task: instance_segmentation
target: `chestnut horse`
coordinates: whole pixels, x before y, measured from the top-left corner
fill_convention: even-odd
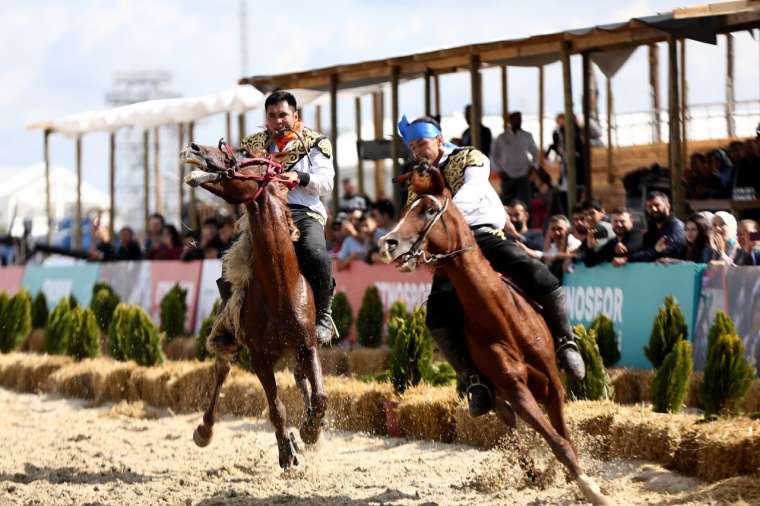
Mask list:
[[[412,270],[420,263],[434,264],[450,279],[463,306],[465,317],[465,338],[475,365],[494,384],[497,401],[506,400],[518,415],[543,436],[560,462],[565,466],[588,500],[595,504],[611,504],[598,487],[582,470],[571,442],[563,413],[564,391],[555,362],[553,341],[550,332],[543,319],[530,302],[503,281],[478,248],[473,235],[460,212],[452,202],[441,173],[434,167],[424,172],[411,174],[411,189],[420,197],[405,208],[397,226],[380,239],[380,249],[386,260],[394,262],[403,270]],[[503,405],[496,411],[505,420]],[[549,419],[542,413],[539,403],[545,407]]]
[[[292,222],[286,202],[286,185],[292,188],[293,182],[282,175],[282,167],[263,152],[252,158],[243,158],[221,140],[218,148],[190,144],[180,154],[180,161],[195,168],[184,181],[192,186],[200,186],[232,204],[244,204],[247,211],[249,242],[252,250],[245,255],[250,267],[250,277],[242,297],[241,312],[236,330],[236,340],[250,350],[251,366],[258,377],[267,397],[270,419],[275,429],[281,468],[298,465],[294,436],[285,432],[285,409],[278,395],[273,366],[285,352],[293,352],[296,358],[295,377],[304,398],[307,416],[299,432],[305,444],[315,444],[321,431],[327,403],[315,334],[315,306],[310,286],[299,269],[291,232]],[[220,390],[230,368],[229,355],[217,351],[215,361],[215,384],[210,404],[193,436],[198,446],[206,446],[210,441],[217,413]]]

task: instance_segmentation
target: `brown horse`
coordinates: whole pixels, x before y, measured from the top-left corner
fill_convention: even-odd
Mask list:
[[[220,140],[220,149],[192,144],[184,149],[180,155],[181,161],[196,168],[184,181],[192,186],[201,186],[229,203],[245,205],[247,224],[243,233],[250,236],[239,238],[250,251],[242,252],[250,270],[250,278],[238,294],[242,311],[231,318],[239,323],[235,327],[236,340],[250,350],[251,366],[258,377],[267,397],[270,419],[275,429],[281,468],[298,465],[294,436],[285,432],[285,409],[278,395],[273,366],[285,352],[293,352],[296,358],[295,379],[303,395],[307,413],[306,419],[300,429],[301,438],[307,444],[315,444],[320,435],[327,404],[315,334],[315,308],[312,292],[308,283],[300,272],[293,242],[293,228],[285,198],[291,181],[281,174],[282,167],[261,152],[257,157],[244,159]],[[215,362],[215,385],[210,404],[194,434],[194,440],[200,447],[209,444],[217,412],[220,390],[230,368],[229,353],[217,352]]]
[[[436,264],[451,281],[463,306],[465,317],[465,337],[475,365],[494,385],[498,399],[506,400],[522,419],[543,436],[560,462],[565,466],[588,500],[595,504],[611,504],[591,479],[581,470],[563,415],[564,391],[555,362],[553,340],[545,322],[533,306],[500,278],[478,248],[473,235],[460,212],[452,202],[441,173],[435,168],[411,177],[411,189],[421,196],[405,209],[397,226],[380,239],[380,248],[387,261],[393,261],[403,270],[412,270],[420,263]],[[549,419],[542,413],[539,402],[545,407]]]

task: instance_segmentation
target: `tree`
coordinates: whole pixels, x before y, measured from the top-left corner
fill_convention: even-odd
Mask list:
[[[644,349],[645,355],[657,370],[663,362],[665,358],[673,349],[676,343],[687,338],[688,331],[682,311],[672,295],[668,295],[665,299],[664,304],[660,309],[653,325],[649,343]]]
[[[63,355],[67,348],[69,339],[73,330],[73,319],[71,306],[69,297],[64,297],[58,303],[51,313],[45,328],[43,346],[44,353]]]
[[[94,313],[90,308],[77,307],[72,310],[72,330],[67,345],[66,354],[78,361],[87,358],[92,358],[99,355],[100,347],[100,329]]]
[[[123,304],[118,305],[114,313],[114,317],[109,328],[108,343],[109,352],[114,359],[121,360],[133,360],[143,366],[155,365],[163,362],[164,357],[161,348],[161,336],[147,313],[140,306]]]
[[[95,316],[98,326],[103,334],[107,333],[116,307],[120,304],[119,296],[105,284],[106,287],[101,287],[93,296],[90,306]]]
[[[651,393],[654,412],[673,413],[680,411],[687,394],[688,394],[689,382],[692,370],[692,350],[689,342],[683,339],[677,342],[670,353],[666,356],[657,370],[652,382]]]
[[[614,329],[614,325],[611,319],[606,314],[599,314],[592,323],[589,330],[595,333],[597,346],[605,367],[611,367],[619,361],[621,356],[618,337]]]
[[[425,323],[425,308],[416,308],[410,316],[398,322],[397,332],[389,359],[390,365],[390,378],[395,390],[401,394],[410,386],[415,386],[423,379],[430,375],[432,352],[432,339]]]
[[[24,338],[30,333],[32,328],[31,321],[31,309],[32,303],[29,293],[25,290],[21,290],[10,298],[4,293],[0,294],[0,352],[4,353],[8,353],[16,349],[21,343]]]
[[[587,331],[583,324],[579,324],[573,330],[579,337],[578,344],[581,355],[586,366],[586,376],[581,380],[576,380],[568,377],[567,387],[570,398],[578,400],[604,400],[611,399],[613,391],[610,382],[598,345],[598,340],[593,329]]]
[[[171,339],[185,334],[185,325],[187,314],[187,305],[186,298],[188,289],[184,289],[177,283],[163,298],[160,304],[160,312],[161,330],[166,333],[166,336]]]
[[[407,309],[405,302],[402,300],[398,300],[391,305],[388,317],[388,346],[393,347],[398,331],[399,325],[401,325],[405,319],[408,319],[410,315]]]
[[[371,286],[366,289],[363,297],[357,320],[358,341],[361,345],[369,347],[379,347],[382,341],[383,313],[383,305],[378,290],[375,286]]]
[[[35,329],[41,329],[45,327],[49,315],[49,311],[45,294],[41,289],[34,298],[32,306],[32,327]]]
[[[332,316],[338,331],[339,337],[330,344],[335,344],[349,335],[353,321],[353,310],[346,294],[347,293],[341,291],[336,294],[332,302]]]

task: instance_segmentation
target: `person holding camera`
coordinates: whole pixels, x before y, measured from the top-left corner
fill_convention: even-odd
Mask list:
[[[579,351],[567,316],[563,291],[557,279],[542,262],[530,257],[513,241],[506,238],[503,230],[507,221],[506,213],[498,195],[489,182],[490,166],[488,158],[480,151],[471,147],[456,147],[443,141],[440,125],[433,118],[423,117],[409,123],[405,116],[398,125],[400,135],[411,150],[418,167],[435,167],[441,172],[452,195],[452,202],[456,204],[473,233],[478,246],[496,271],[510,277],[523,292],[542,306],[542,314],[554,338],[559,365],[578,379],[585,377],[585,366]],[[428,299],[426,323],[439,348],[466,385],[471,416],[479,416],[487,413],[493,406],[493,396],[490,388],[481,381],[468,350],[464,336],[464,316],[463,309],[451,282],[440,272],[436,272]],[[418,197],[410,190],[408,203],[413,201]]]

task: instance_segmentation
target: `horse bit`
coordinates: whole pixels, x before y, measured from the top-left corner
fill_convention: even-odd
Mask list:
[[[446,253],[433,254],[428,256],[422,249],[422,245],[426,240],[436,222],[440,220],[446,231],[448,243],[451,243],[451,236],[444,220],[443,216],[449,205],[450,199],[447,197],[442,205],[437,198],[431,195],[421,195],[420,200],[426,197],[430,198],[437,204],[439,209],[433,217],[426,224],[422,234],[415,242],[407,253],[404,254],[407,260],[413,258],[418,259],[423,263],[428,265],[457,256],[474,249],[474,246],[463,248]]]
[[[267,184],[273,181],[283,184],[290,190],[299,184],[297,180],[293,180],[282,176],[283,170],[283,165],[275,161],[272,156],[244,158],[239,160],[235,155],[234,151],[230,145],[222,138],[219,142],[219,148],[224,155],[224,161],[226,169],[220,173],[222,178],[228,180],[236,179],[239,180],[253,180],[258,182],[259,186],[255,195],[243,203],[246,204],[257,200]],[[239,171],[244,168],[254,165],[267,165],[263,175],[243,174]]]

